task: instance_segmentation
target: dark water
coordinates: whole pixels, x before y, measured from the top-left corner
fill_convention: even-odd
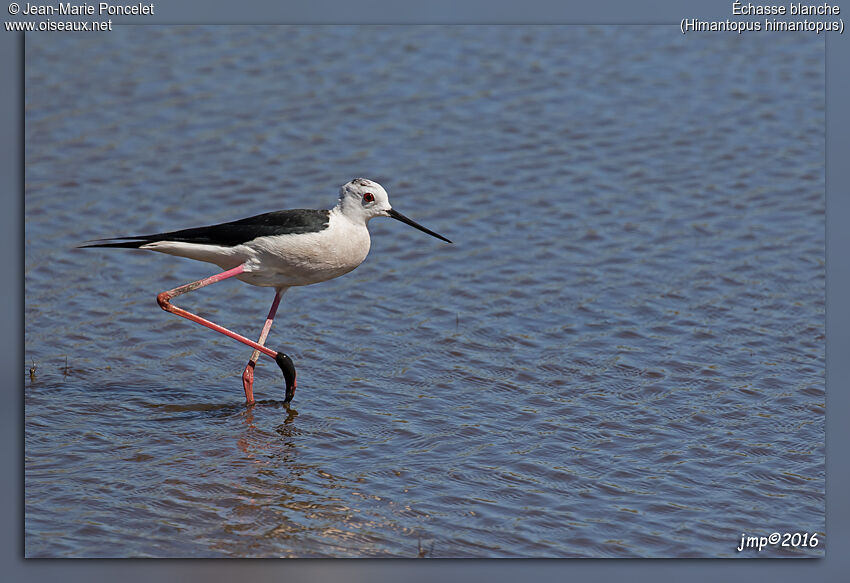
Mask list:
[[[824,550],[824,42],[814,35],[680,35],[675,27],[138,27],[102,34],[30,34],[26,40],[26,411],[26,556],[222,556],[559,557],[820,556]],[[86,239],[209,224],[282,208],[332,206],[339,185],[360,174],[383,182],[398,210],[456,241],[452,247],[389,219],[372,221],[373,248],[367,262],[346,277],[288,293],[268,343],[295,358],[300,387],[292,408],[284,407],[281,373],[266,360],[258,367],[255,408],[243,407],[239,376],[251,350],[156,308],[155,293],[210,274],[212,266],[145,252],[73,248]],[[230,281],[189,295],[182,304],[250,336],[258,335],[273,292]],[[735,552],[742,533],[765,536],[773,532],[820,533],[818,548]]]

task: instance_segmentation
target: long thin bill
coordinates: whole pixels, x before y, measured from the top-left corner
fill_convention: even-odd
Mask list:
[[[453,243],[450,240],[424,227],[393,209],[387,211],[388,216],[400,221],[430,235],[449,243]]]

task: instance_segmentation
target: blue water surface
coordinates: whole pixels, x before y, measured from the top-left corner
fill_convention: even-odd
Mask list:
[[[346,26],[122,26],[105,34],[31,34],[26,37],[25,348],[25,552],[28,557],[730,557],[821,556],[826,546],[824,511],[824,39],[810,34],[680,34],[675,26],[350,27]],[[268,342],[293,357],[300,375],[296,400],[286,408],[279,369],[267,360],[258,365],[254,408],[244,407],[240,376],[251,349],[157,309],[155,293],[215,273],[214,266],[141,251],[76,249],[84,240],[212,224],[277,209],[332,207],[339,186],[357,175],[379,180],[398,210],[456,242],[450,246],[392,220],[373,220],[371,256],[356,271],[336,280],[288,292]],[[248,336],[258,336],[273,293],[230,280],[180,298],[182,305]],[[773,533],[817,533],[819,546],[737,552],[741,536]]]

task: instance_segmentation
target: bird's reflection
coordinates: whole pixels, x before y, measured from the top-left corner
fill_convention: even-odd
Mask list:
[[[299,413],[290,403],[271,399],[257,401],[250,405],[243,403],[173,403],[152,405],[156,410],[170,414],[157,420],[167,422],[169,426],[190,424],[205,426],[193,439],[209,442],[218,438],[237,447],[216,448],[221,458],[215,469],[215,484],[226,483],[227,495],[212,502],[218,504],[226,517],[222,526],[227,532],[239,532],[239,544],[228,543],[227,552],[254,556],[260,547],[277,556],[311,554],[317,540],[334,555],[345,556],[358,553],[371,555],[382,552],[381,544],[362,538],[363,529],[386,528],[410,540],[410,556],[427,556],[430,551],[423,542],[418,549],[413,537],[422,534],[417,530],[401,530],[394,516],[396,511],[407,512],[410,507],[396,507],[395,502],[364,494],[359,480],[336,467],[316,464],[310,449],[315,446],[314,418],[298,419]],[[201,476],[204,487],[210,476]],[[186,487],[193,486],[191,478]]]
[[[297,429],[294,421],[298,414],[297,410],[292,407],[290,403],[277,400],[263,400],[245,405],[240,414],[245,425],[245,432],[237,441],[237,447],[244,453],[251,456],[255,454],[258,446],[262,444],[270,448],[273,444],[266,439],[266,432],[257,428],[255,424],[255,413],[269,409],[283,409],[286,413],[285,419],[274,428],[275,432],[288,440],[283,443],[288,447],[294,449],[295,443],[289,439],[297,435]],[[258,440],[256,436],[261,436]]]
[[[294,421],[299,412],[289,404],[281,400],[268,399],[249,404],[223,403],[205,403],[151,404],[147,406],[169,414],[169,415],[152,419],[157,422],[191,421],[199,419],[223,419],[240,417],[246,429],[237,439],[237,446],[244,454],[253,455],[259,447],[265,448],[275,447],[281,443],[277,438],[270,443],[268,430],[255,425],[255,415],[261,415],[257,418],[262,421],[262,426],[268,427],[267,422],[273,422],[280,417],[276,410],[286,414],[282,422],[274,426],[274,430],[278,435],[287,439],[285,445],[294,448],[295,443],[290,439],[297,436],[297,427]]]

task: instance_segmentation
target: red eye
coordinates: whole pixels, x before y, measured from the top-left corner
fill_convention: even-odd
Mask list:
[[[375,198],[373,194],[368,192],[363,195],[363,200],[366,202],[372,202],[376,199]]]

